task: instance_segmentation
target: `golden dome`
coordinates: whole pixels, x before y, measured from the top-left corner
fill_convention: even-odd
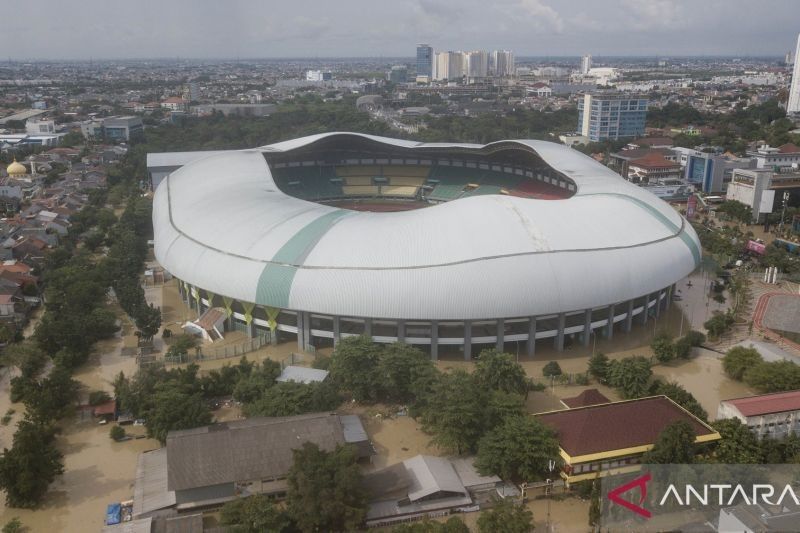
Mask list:
[[[9,176],[22,176],[27,174],[27,170],[25,166],[15,160],[7,167],[7,172]]]

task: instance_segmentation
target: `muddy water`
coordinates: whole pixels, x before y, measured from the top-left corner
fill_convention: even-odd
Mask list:
[[[695,358],[689,361],[673,366],[654,366],[654,376],[679,383],[689,392],[693,395],[708,413],[711,420],[715,419],[720,400],[752,395],[756,393],[742,383],[732,380],[725,375],[719,354],[707,350],[699,349]]]
[[[57,441],[64,458],[65,473],[52,484],[41,507],[36,510],[5,508],[4,495],[0,494],[0,524],[4,524],[16,516],[33,532],[94,532],[102,530],[107,504],[132,499],[136,465],[139,453],[159,447],[159,443],[151,439],[137,439],[120,443],[113,442],[109,437],[110,426],[68,419],[61,422],[63,430]],[[123,346],[135,343],[132,326],[117,306],[115,310],[120,321],[121,331],[113,338],[98,343],[88,362],[75,372],[74,378],[82,383],[82,402],[90,390],[113,391],[112,380],[122,370],[127,375],[133,374],[136,368],[135,357],[122,355]],[[20,404],[11,404],[8,395],[10,372],[5,371],[0,378],[0,416],[10,408],[17,410],[9,426],[0,426],[0,444],[10,447],[16,423],[21,417],[25,407]],[[128,434],[144,434],[144,428],[128,426]]]
[[[31,532],[97,532],[103,528],[106,504],[132,499],[137,457],[139,453],[159,447],[158,441],[150,439],[139,439],[115,444],[109,437],[109,425],[100,426],[90,422],[68,425],[59,439],[59,447],[64,455],[65,473],[52,484],[41,508],[33,511],[29,510],[6,508],[4,502],[0,502],[0,523],[5,523],[16,515]]]

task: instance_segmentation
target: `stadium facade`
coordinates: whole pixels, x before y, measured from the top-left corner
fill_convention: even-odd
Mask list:
[[[432,357],[456,351],[468,359],[486,347],[514,344],[532,357],[538,343],[551,343],[561,351],[566,340],[588,344],[593,332],[609,338],[657,316],[668,306],[675,283],[698,267],[702,250],[693,228],[669,205],[583,154],[559,144],[530,140],[501,141],[485,145],[413,142],[349,133],[326,133],[247,150],[199,155],[164,179],[154,194],[155,258],[176,277],[185,302],[201,313],[212,306],[226,310],[226,328],[283,340],[296,338],[300,349],[332,344],[349,335],[367,334],[380,344],[401,341],[429,350]]]

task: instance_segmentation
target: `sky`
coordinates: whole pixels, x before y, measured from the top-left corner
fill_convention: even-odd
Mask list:
[[[586,54],[601,56],[684,56],[688,55],[781,56],[795,47],[800,26],[800,0],[541,0],[100,0],[15,2],[0,0],[3,28],[0,32],[0,55],[13,59],[230,58],[332,57],[411,57],[418,42],[429,42],[435,50],[510,49],[518,56],[576,56]]]

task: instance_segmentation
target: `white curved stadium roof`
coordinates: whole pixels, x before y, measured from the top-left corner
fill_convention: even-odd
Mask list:
[[[380,213],[352,211],[310,202],[284,194],[276,185],[262,152],[287,152],[340,133],[327,133],[288,141],[256,149],[226,152],[198,160],[172,173],[156,191],[154,202],[155,254],[160,263],[176,277],[214,293],[273,307],[332,315],[413,320],[459,320],[538,316],[605,306],[661,290],[690,273],[700,262],[700,244],[691,226],[669,205],[586,156],[564,145],[532,140],[506,141],[533,149],[548,165],[575,181],[575,196],[560,200],[540,200],[501,195],[474,196],[412,211]],[[403,148],[483,148],[479,145],[429,144],[362,135],[374,141]]]

